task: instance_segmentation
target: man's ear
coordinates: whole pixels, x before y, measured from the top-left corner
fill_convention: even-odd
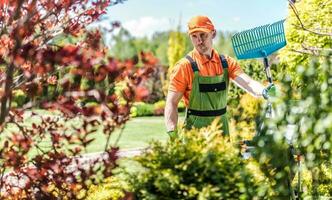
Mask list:
[[[213,38],[213,40],[216,36],[216,30],[213,30],[212,34]]]

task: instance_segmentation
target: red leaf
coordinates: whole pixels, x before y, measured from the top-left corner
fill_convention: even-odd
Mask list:
[[[135,91],[136,97],[135,95],[135,100],[138,101],[140,101],[147,97],[149,95],[149,91],[146,87],[140,86],[138,86]]]

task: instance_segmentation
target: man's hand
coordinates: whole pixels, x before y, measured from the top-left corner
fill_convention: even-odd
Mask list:
[[[263,94],[264,99],[269,99],[271,97],[276,97],[277,90],[274,84],[273,83],[271,84],[267,87],[263,89],[262,96]]]
[[[178,134],[176,130],[172,130],[174,131],[168,131],[167,133],[169,136],[171,141],[174,141],[177,137],[178,139]]]

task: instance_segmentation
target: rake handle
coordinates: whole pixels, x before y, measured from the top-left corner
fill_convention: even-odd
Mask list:
[[[264,62],[264,67],[266,76],[270,84],[274,83],[273,82],[271,73],[269,64],[267,56],[266,58],[265,56],[263,60]]]
[[[264,62],[264,67],[266,76],[270,84],[274,83],[273,82],[271,73],[269,64],[267,56],[265,55],[263,60]],[[271,118],[272,116],[272,106],[271,102],[268,101],[268,105],[266,109],[267,109],[265,115],[266,118]]]

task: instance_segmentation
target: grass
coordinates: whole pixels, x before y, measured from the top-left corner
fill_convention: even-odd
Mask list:
[[[120,149],[128,149],[143,148],[148,146],[150,141],[154,140],[158,140],[163,142],[167,140],[168,136],[166,133],[166,129],[164,123],[164,116],[150,116],[148,117],[138,117],[130,119],[124,126],[123,130],[117,130],[113,132],[111,136],[110,145],[115,145],[120,147]],[[104,150],[106,144],[107,138],[103,133],[100,127],[95,133],[91,135],[95,140],[87,147],[87,153],[100,152]],[[30,116],[27,112],[24,122],[24,126],[31,127],[33,123],[40,124],[40,118],[38,117]],[[8,136],[10,132],[14,132],[18,131],[17,125],[9,124],[0,136],[0,141],[3,141],[4,137]],[[33,111],[45,117],[45,116],[56,117],[60,115],[60,113],[56,113],[43,110],[37,110]],[[46,149],[50,148],[50,138],[48,137],[39,143],[39,145]],[[80,124],[80,118],[76,118],[65,124],[70,130],[70,126]],[[32,150],[31,155],[37,154],[36,150]],[[183,113],[181,113],[180,118],[183,122]],[[61,120],[61,116],[59,119]]]
[[[127,122],[123,130],[122,131],[118,130],[112,133],[110,141],[112,145],[118,145],[122,149],[144,148],[148,146],[149,141],[154,140],[166,141],[168,137],[166,133],[164,122],[164,117],[137,117],[139,118],[134,118]],[[95,141],[88,147],[88,152],[94,152],[103,151],[104,147],[106,143],[106,137],[100,130],[96,135]],[[115,143],[120,135],[120,139],[117,144]]]
[[[129,149],[142,148],[147,147],[150,141],[154,140],[158,140],[164,142],[168,139],[168,135],[166,133],[166,129],[164,123],[164,116],[151,116],[149,117],[139,117],[133,118],[127,122],[121,134],[120,130],[115,131],[111,136],[111,144],[115,144],[116,141],[120,133],[120,139],[117,145],[122,149]],[[88,147],[88,152],[96,152],[103,151],[103,147],[105,146],[106,141],[106,137],[102,132],[98,132],[96,136],[96,140]],[[180,122],[183,121],[184,115],[185,114],[181,113],[179,118]]]

